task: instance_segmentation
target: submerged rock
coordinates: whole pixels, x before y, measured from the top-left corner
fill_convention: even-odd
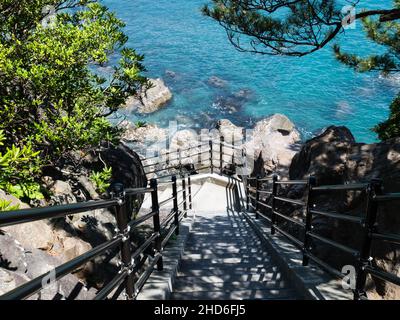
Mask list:
[[[220,78],[216,76],[212,76],[208,79],[207,83],[211,86],[218,88],[222,88],[226,87],[228,83],[227,81]]]
[[[140,100],[136,97],[130,97],[126,103],[126,108],[128,111],[142,113],[152,113],[158,110],[169,101],[172,99],[172,94],[169,88],[165,85],[164,81],[160,78],[156,79],[150,79],[152,87],[146,90],[143,90],[140,94]]]

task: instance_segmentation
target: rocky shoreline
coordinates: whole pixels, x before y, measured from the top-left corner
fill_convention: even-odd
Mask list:
[[[154,124],[145,124],[138,126],[128,121],[119,124],[124,131],[121,145],[116,147],[103,146],[99,152],[87,155],[75,164],[62,168],[44,168],[43,186],[50,192],[46,202],[30,204],[37,206],[64,204],[98,199],[103,196],[98,194],[89,178],[90,171],[100,169],[106,164],[114,169],[112,181],[124,183],[128,187],[143,187],[148,183],[140,158],[153,145],[161,155],[170,150],[185,149],[198,146],[202,141],[207,143],[210,138],[218,142],[222,135],[226,143],[245,149],[248,157],[255,163],[250,175],[263,177],[277,172],[283,179],[304,179],[311,175],[315,176],[320,184],[340,184],[352,181],[368,181],[375,178],[383,178],[385,191],[400,191],[400,140],[396,139],[376,144],[358,144],[348,128],[332,126],[308,141],[302,142],[301,135],[289,118],[281,114],[276,114],[255,123],[254,128],[245,130],[225,118],[217,121],[214,128],[200,132],[188,129],[175,131],[170,138],[168,129],[161,128]],[[115,222],[113,214],[107,210],[96,210],[87,213],[50,221],[43,221],[2,228],[0,232],[1,263],[0,268],[0,295],[25,282],[89,250],[103,241],[114,237]],[[87,265],[60,281],[57,288],[50,289],[31,299],[52,299],[57,293],[64,297],[76,286],[83,287],[77,298],[86,299],[93,297],[97,289],[101,287],[118,268],[116,259],[105,257]],[[334,197],[321,196],[316,202],[327,210],[356,215],[363,211],[363,204],[358,194],[341,194]],[[356,246],[358,241],[354,237],[354,229],[326,218],[318,218],[315,228],[328,238]],[[382,269],[396,273],[400,264],[400,260],[392,253],[397,251],[387,244],[376,246],[377,263]],[[391,299],[400,297],[397,288],[376,279],[370,278],[371,294],[377,299]],[[383,219],[382,224],[390,233],[400,226],[396,213],[397,206],[385,205],[383,214],[392,216],[390,225]],[[335,255],[325,256],[325,246],[315,246],[316,250],[323,259],[339,266],[348,262]],[[297,186],[280,189],[280,194],[290,198],[302,197],[305,191]],[[185,159],[181,164],[189,166],[198,160],[196,153],[202,151],[199,147],[190,152],[185,151],[181,154]],[[0,190],[0,197],[24,208],[30,207]],[[302,216],[302,212],[281,207],[284,213],[296,218]],[[240,151],[227,148],[227,162],[233,154],[237,160],[241,157]],[[213,79],[215,86],[224,85],[220,80]],[[163,99],[156,99],[159,103],[157,108],[166,103]],[[295,234],[300,232],[287,226],[289,232]],[[176,158],[169,165],[179,165]],[[142,199],[136,199],[139,207]],[[147,111],[153,110],[148,104]],[[162,144],[168,139],[168,144]]]

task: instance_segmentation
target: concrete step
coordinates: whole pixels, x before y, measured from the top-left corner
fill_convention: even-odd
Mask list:
[[[194,263],[186,263],[179,269],[178,276],[207,276],[214,275],[218,276],[225,275],[255,274],[267,273],[274,271],[273,265],[263,264],[253,265],[255,264],[239,265],[230,265],[216,264],[212,266],[204,264]]]
[[[255,289],[257,290],[246,290],[224,291],[205,291],[183,292],[174,292],[172,295],[171,300],[251,300],[272,300],[277,299],[281,300],[285,299],[290,300],[294,300],[296,296],[296,292],[291,289],[269,289],[261,290]]]
[[[232,239],[230,240],[215,240],[210,238],[208,241],[205,239],[199,239],[188,239],[186,248],[195,249],[204,249],[212,247],[217,248],[226,248],[233,247],[237,248],[250,249],[254,248],[260,250],[264,249],[261,242],[254,240],[243,240],[241,241]]]
[[[245,260],[252,259],[270,259],[270,255],[268,255],[268,253],[263,252],[255,254],[253,253],[247,253],[245,252],[241,253],[237,253],[221,252],[220,254],[210,253],[212,254],[194,253],[190,253],[185,251],[184,255],[184,259],[193,261],[196,260],[200,261],[214,259],[212,260],[235,259],[240,258]]]
[[[207,265],[211,267],[218,265],[223,265],[230,266],[234,265],[239,266],[245,266],[252,265],[257,266],[269,264],[271,263],[271,257],[238,257],[240,256],[225,258],[214,258],[206,259],[194,257],[194,258],[184,255],[181,261],[180,265],[182,269],[188,265],[193,265],[197,264],[198,266]]]
[[[280,289],[289,288],[288,284],[282,280],[256,281],[230,281],[232,280],[225,281],[210,281],[211,279],[215,280],[215,277],[205,277],[201,278],[193,277],[178,277],[175,284],[174,289],[175,292],[205,291],[225,291],[248,290]]]
[[[262,272],[257,273],[253,273],[233,272],[229,274],[223,273],[217,274],[216,270],[194,270],[183,272],[178,272],[176,280],[178,281],[188,279],[192,281],[202,281],[206,283],[227,282],[260,282],[277,281],[281,281],[282,277],[281,273],[277,271],[277,268],[271,268]]]

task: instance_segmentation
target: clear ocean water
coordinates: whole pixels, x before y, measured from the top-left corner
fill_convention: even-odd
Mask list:
[[[195,128],[212,128],[218,119],[228,118],[238,125],[252,127],[256,121],[275,113],[285,114],[297,125],[305,140],[330,124],[348,126],[359,142],[374,142],[378,137],[369,129],[387,117],[390,102],[400,89],[400,78],[383,78],[378,73],[359,74],[337,62],[334,57],[330,46],[314,54],[301,58],[260,56],[236,51],[227,40],[225,32],[217,23],[201,15],[200,8],[208,0],[103,0],[102,2],[115,12],[127,24],[126,31],[130,38],[129,45],[145,55],[145,64],[148,70],[147,76],[163,78],[174,94],[173,100],[161,110],[153,114],[142,116],[131,114],[127,116],[133,121],[142,120],[166,126],[170,120],[176,120],[180,126]],[[357,53],[380,52],[381,48],[366,42],[360,22],[354,30],[347,30],[340,38],[341,47]],[[391,0],[361,0],[364,8],[390,7]],[[224,86],[218,88],[209,84],[210,77],[217,77],[224,80]]]

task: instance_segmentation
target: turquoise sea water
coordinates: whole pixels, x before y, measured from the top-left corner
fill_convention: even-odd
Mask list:
[[[126,31],[130,38],[129,45],[145,55],[145,63],[149,77],[161,77],[172,90],[174,98],[166,107],[155,113],[147,116],[129,115],[131,121],[142,120],[157,123],[162,126],[167,126],[169,120],[177,120],[179,125],[194,128],[212,128],[218,119],[228,118],[236,124],[251,127],[255,121],[275,113],[283,113],[293,120],[303,134],[303,138],[308,138],[314,133],[331,124],[348,126],[359,142],[376,142],[376,135],[369,129],[387,117],[389,104],[400,88],[400,80],[382,78],[377,73],[358,74],[337,62],[334,57],[330,46],[312,55],[300,58],[260,56],[236,51],[227,40],[224,30],[215,22],[201,15],[200,8],[208,0],[102,0],[105,4],[127,23]],[[360,54],[373,51],[379,53],[379,48],[365,42],[361,24],[358,24],[355,30],[348,30],[340,38],[343,48]],[[374,8],[390,5],[390,0],[375,1],[371,0],[362,0],[363,7]],[[213,87],[208,81],[213,75],[227,82],[223,87]]]

